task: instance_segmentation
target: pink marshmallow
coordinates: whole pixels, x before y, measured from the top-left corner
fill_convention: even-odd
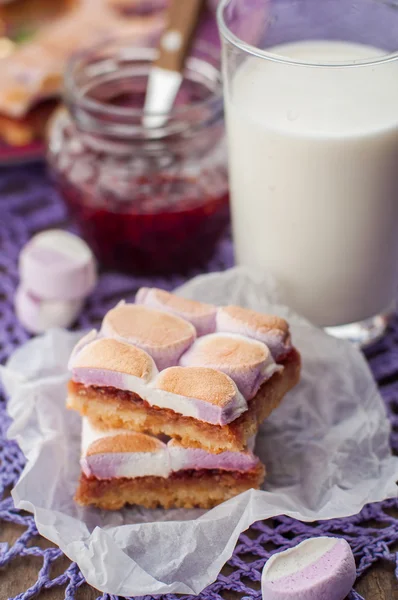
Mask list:
[[[77,236],[63,230],[49,230],[40,233],[33,237],[25,246],[20,253],[19,262],[20,278],[23,287],[32,294],[44,300],[74,300],[83,298],[90,294],[96,283],[96,268],[93,254],[85,242]]]
[[[79,299],[73,300],[43,300],[26,291],[21,285],[17,290],[14,298],[15,310],[18,319],[28,332],[35,334],[44,332],[51,328],[58,327],[68,327],[73,324],[80,312],[84,301]]]
[[[350,546],[344,539],[338,538],[319,537],[309,539],[288,550],[273,555],[266,564],[263,570],[261,579],[262,595],[264,600],[344,600],[350,591],[356,579],[356,564]]]
[[[216,319],[217,307],[213,305],[191,300],[188,300],[160,289],[143,287],[138,290],[135,300],[136,304],[140,304],[176,315],[188,321],[195,327],[197,336],[202,336],[214,332]]]
[[[229,334],[211,334],[197,339],[193,344],[182,356],[179,364],[184,367],[195,366],[202,366],[218,370],[228,375],[235,383],[246,400],[253,398],[263,383],[269,379],[274,373],[278,372],[284,368],[275,363],[267,346],[260,342],[237,335]]]

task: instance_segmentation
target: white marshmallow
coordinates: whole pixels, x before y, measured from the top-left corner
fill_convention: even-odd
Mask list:
[[[263,569],[261,583],[263,600],[344,600],[354,584],[356,577],[356,564],[350,546],[343,538],[318,537],[309,539],[286,551],[275,554],[270,558]]]
[[[80,312],[84,301],[80,299],[72,300],[43,300],[29,293],[21,285],[17,290],[14,298],[15,310],[18,319],[28,332],[35,334],[42,333],[53,327],[68,327],[73,324]]]
[[[32,294],[44,300],[73,300],[86,297],[94,288],[96,281],[96,268],[93,255],[89,247],[81,238],[63,230],[49,230],[40,233],[33,237],[25,246],[20,253],[19,262],[20,279],[23,287]]]

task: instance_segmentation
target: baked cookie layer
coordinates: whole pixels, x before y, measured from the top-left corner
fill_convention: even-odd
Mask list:
[[[251,488],[258,489],[264,480],[265,472],[264,466],[260,464],[254,469],[247,472],[229,472],[218,470],[187,470],[174,473],[168,478],[156,477],[139,477],[131,479],[125,478],[102,480],[81,475],[75,499],[81,506],[94,506],[98,508],[109,510],[118,510],[127,505],[138,505],[148,508],[162,507],[167,509],[172,508],[211,508]]]

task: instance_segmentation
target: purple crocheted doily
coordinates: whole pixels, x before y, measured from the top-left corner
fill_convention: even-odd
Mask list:
[[[349,541],[356,557],[359,575],[380,558],[393,562],[398,576],[398,553],[394,554],[389,548],[398,541],[398,520],[391,515],[398,506],[398,499],[368,506],[358,515],[348,518],[310,524],[305,524],[283,516],[264,522],[258,522],[240,536],[235,552],[217,579],[199,596],[204,600],[221,600],[229,591],[254,599],[260,598],[259,585],[262,568],[267,558],[276,550],[288,548],[313,535],[342,535]],[[0,361],[5,361],[13,350],[29,337],[14,316],[13,297],[17,282],[17,261],[19,250],[32,234],[44,228],[68,226],[65,209],[40,165],[0,170]],[[76,564],[72,563],[62,575],[52,578],[51,567],[63,553],[57,548],[42,549],[35,544],[36,529],[33,517],[16,510],[7,492],[16,482],[24,465],[24,458],[16,443],[6,440],[6,433],[9,423],[5,408],[5,401],[3,397],[0,401],[0,520],[22,525],[26,530],[11,547],[0,542],[0,567],[8,566],[15,558],[31,555],[43,557],[43,566],[34,585],[11,600],[28,600],[43,590],[58,587],[65,588],[65,600],[75,600],[78,588],[85,582]],[[119,299],[132,297],[139,286],[150,285],[171,289],[183,282],[182,277],[149,279],[106,273],[101,276],[99,286],[87,303],[77,326],[84,328],[99,324],[104,313]],[[391,445],[398,452],[398,319],[392,323],[388,336],[368,353],[369,363],[381,389],[392,425]],[[224,239],[207,270],[220,270],[231,266],[233,259],[230,239]],[[97,600],[118,600],[115,596],[103,594]],[[176,600],[187,597],[168,595],[163,600]],[[361,598],[356,592],[352,592],[351,598]]]

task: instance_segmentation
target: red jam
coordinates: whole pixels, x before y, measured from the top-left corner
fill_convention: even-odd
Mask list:
[[[222,151],[213,152],[223,136],[222,121],[204,128],[187,137],[175,134],[160,143],[160,151],[154,154],[151,148],[140,140],[140,149],[132,154],[115,150],[112,144],[118,145],[119,140],[114,138],[103,140],[101,134],[87,136],[68,115],[63,114],[54,122],[51,134],[49,156],[56,182],[73,218],[79,225],[83,236],[91,246],[102,266],[142,274],[184,273],[193,268],[204,266],[214,252],[217,242],[227,226],[229,219],[228,191],[225,159]],[[133,88],[131,80],[118,81],[117,88],[106,85],[96,86],[91,95],[112,107],[142,107],[146,85],[146,77],[136,77]],[[209,90],[196,81],[184,82],[176,101],[176,107],[204,100]]]
[[[156,185],[152,179],[151,187],[159,186],[159,194],[150,198],[144,196],[145,183],[136,180],[137,188],[131,196],[131,206],[125,211],[122,205],[117,206],[117,199],[109,195],[105,200],[103,207],[96,207],[93,197],[88,196],[78,187],[68,182],[66,178],[59,179],[59,187],[74,219],[80,225],[81,233],[93,250],[98,260],[104,267],[139,273],[183,273],[194,267],[203,266],[212,256],[216,244],[229,221],[228,194],[209,196],[206,190],[202,190],[197,182],[193,182],[191,196],[187,181],[174,180],[165,184],[158,175]],[[170,197],[175,197],[176,203],[170,206]],[[183,191],[183,196],[179,190],[179,185]]]

